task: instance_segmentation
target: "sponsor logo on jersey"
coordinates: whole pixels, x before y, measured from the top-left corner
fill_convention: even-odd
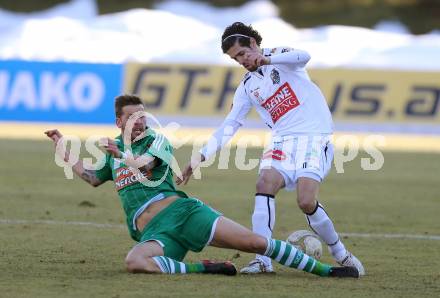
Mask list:
[[[264,98],[261,97],[259,92],[260,88],[259,86],[258,88],[257,88],[253,90],[251,90],[251,92],[253,95],[258,101],[260,103],[264,102]]]
[[[138,174],[134,174],[128,167],[120,167],[116,172],[116,176],[115,183],[117,191],[118,191],[128,186],[138,182],[139,180],[143,180],[151,177],[152,176],[152,172],[151,171],[143,172],[139,172]]]
[[[299,101],[294,92],[287,82],[277,89],[275,93],[271,96],[263,103],[262,102],[262,107],[266,109],[270,114],[273,122],[275,123],[286,113],[300,105]]]
[[[274,84],[279,84],[280,82],[280,77],[279,73],[276,69],[272,69],[270,76],[273,83]]]
[[[272,159],[280,161],[286,160],[286,154],[281,150],[270,150],[268,151],[267,151],[263,154],[262,159]]]

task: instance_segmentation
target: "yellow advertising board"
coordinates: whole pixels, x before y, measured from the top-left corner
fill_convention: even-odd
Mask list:
[[[144,100],[147,110],[153,114],[158,115],[201,116],[222,116],[226,115],[230,108],[235,89],[240,82],[245,72],[237,67],[210,66],[202,65],[158,64],[132,64],[128,63],[125,67],[124,91],[128,93],[134,93],[139,95]]]
[[[321,89],[325,95],[335,120],[352,121],[399,122],[419,122],[440,124],[440,72],[415,72],[372,70],[324,69],[310,71],[310,76]]]
[[[321,89],[326,97],[335,121],[365,122],[370,121],[386,123],[410,122],[440,124],[440,72],[416,72],[372,70],[325,69],[311,69],[309,73],[312,79]],[[239,67],[187,64],[144,64],[128,63],[125,68],[124,87],[124,92],[138,94],[144,101],[148,111],[156,115],[169,115],[202,117],[225,116],[229,111],[235,89],[243,77],[245,70]],[[249,117],[256,117],[254,112]]]

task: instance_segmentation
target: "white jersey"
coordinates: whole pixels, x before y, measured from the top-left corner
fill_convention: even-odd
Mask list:
[[[227,143],[242,124],[253,106],[256,109],[261,118],[272,131],[273,137],[292,135],[328,135],[333,133],[333,124],[331,115],[325,98],[318,87],[312,82],[307,73],[305,66],[310,59],[310,55],[304,51],[283,47],[268,49],[263,49],[263,55],[270,58],[270,64],[259,67],[256,71],[246,73],[235,93],[231,110],[223,123],[212,136],[206,146],[199,151],[207,158]]]
[[[278,136],[302,134],[331,134],[333,130],[332,118],[325,98],[318,87],[311,81],[304,67],[310,58],[306,52],[287,48],[275,48],[271,49],[263,49],[263,55],[271,58],[271,64],[259,67],[257,71],[247,73],[235,93],[232,108],[227,118],[242,124],[253,105],[261,118],[272,131],[273,136]]]

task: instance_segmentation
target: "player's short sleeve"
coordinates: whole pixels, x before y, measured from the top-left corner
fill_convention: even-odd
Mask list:
[[[161,134],[156,134],[154,140],[151,144],[146,153],[151,155],[159,159],[168,165],[172,165],[171,164],[173,153],[173,149],[166,137]]]
[[[98,169],[96,171],[96,177],[102,182],[108,181],[109,180],[113,180],[112,171],[110,165],[110,155],[108,154],[105,155],[105,160],[103,160],[99,163],[100,165]]]
[[[252,107],[252,103],[249,97],[246,92],[245,85],[247,78],[246,76],[236,90],[234,96],[232,105],[231,110],[227,116],[225,120],[232,120],[237,122],[243,125],[244,121]]]

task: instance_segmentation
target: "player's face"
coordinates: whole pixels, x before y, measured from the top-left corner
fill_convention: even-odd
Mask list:
[[[116,122],[117,126],[121,129],[124,134],[126,126],[130,118],[130,116],[136,117],[135,120],[131,133],[131,139],[133,140],[144,132],[146,128],[146,119],[145,115],[141,115],[140,117],[135,115],[132,115],[138,112],[144,112],[144,106],[141,104],[137,105],[128,105],[123,107],[121,117],[117,118]]]
[[[249,71],[253,72],[253,71],[257,70],[258,66],[257,67],[256,62],[250,57],[256,57],[253,55],[261,50],[256,46],[255,42],[252,38],[251,40],[250,47],[242,46],[240,45],[238,41],[226,52],[229,56]]]

